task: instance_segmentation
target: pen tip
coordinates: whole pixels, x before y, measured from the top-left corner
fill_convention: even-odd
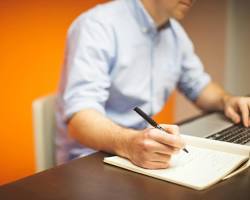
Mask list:
[[[187,153],[189,153],[187,149],[186,148],[182,149]]]

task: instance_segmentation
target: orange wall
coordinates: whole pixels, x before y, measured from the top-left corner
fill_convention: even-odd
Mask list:
[[[62,64],[66,30],[74,18],[83,11],[99,2],[103,2],[106,0],[62,0],[58,1],[44,0],[10,0],[6,1],[0,1],[0,89],[1,93],[0,104],[1,108],[0,115],[0,132],[1,136],[0,143],[0,185],[34,173],[34,160],[32,122],[31,107],[32,100],[40,96],[56,91],[57,85],[59,78],[61,64]],[[165,114],[159,114],[157,118],[158,122],[167,121],[171,122],[172,108],[168,112],[168,117],[164,120]],[[174,104],[172,99],[170,104]]]

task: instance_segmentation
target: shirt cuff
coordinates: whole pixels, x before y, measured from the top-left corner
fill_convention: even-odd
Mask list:
[[[105,110],[103,106],[97,102],[89,101],[81,101],[83,102],[74,103],[74,104],[69,106],[69,105],[64,106],[64,114],[63,118],[66,123],[75,113],[76,113],[81,111],[85,109],[94,109],[101,113],[105,115]]]
[[[188,97],[191,101],[195,101],[199,96],[201,92],[211,81],[211,77],[208,75],[205,76],[198,82],[196,86],[191,92],[192,93],[187,94]]]

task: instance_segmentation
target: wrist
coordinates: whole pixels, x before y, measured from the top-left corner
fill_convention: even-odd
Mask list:
[[[129,159],[130,155],[129,150],[135,134],[137,134],[137,132],[136,130],[128,129],[124,129],[126,128],[122,129],[120,133],[119,132],[119,137],[117,139],[116,143],[115,154]]]
[[[223,94],[221,100],[221,105],[220,110],[224,111],[227,103],[228,101],[232,96],[229,94]]]

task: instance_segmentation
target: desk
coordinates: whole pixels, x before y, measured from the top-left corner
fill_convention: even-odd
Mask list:
[[[109,154],[105,154],[100,152],[87,157],[74,160],[68,163],[31,176],[9,184],[0,187],[0,200],[15,200],[19,199],[28,200],[58,200],[90,200],[94,199],[103,200],[131,200],[135,199],[140,200],[162,200],[174,200],[183,199],[188,200],[213,199],[228,200],[232,199],[243,200],[250,200],[250,171],[249,169],[238,175],[226,181],[221,182],[203,191],[198,191],[142,175],[128,171],[102,163],[102,159]]]

